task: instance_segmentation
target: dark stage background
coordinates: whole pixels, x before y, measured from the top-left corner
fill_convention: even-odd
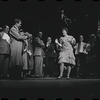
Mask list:
[[[43,33],[43,40],[46,41],[47,36],[51,36],[54,39],[59,37],[62,35],[61,32],[61,22],[60,18],[61,10],[64,9],[65,11],[66,16],[72,20],[72,22],[70,26],[69,27],[69,34],[73,35],[76,38],[76,40],[81,33],[83,35],[86,42],[88,41],[88,36],[93,33],[95,34],[97,33],[98,25],[98,21],[100,14],[100,2],[94,2],[91,0],[84,0],[75,2],[74,0],[65,0],[61,1],[51,0],[40,1],[36,0],[25,0],[27,1],[14,0],[2,1],[0,0],[0,27],[1,27],[6,24],[12,27],[15,18],[18,18],[22,19],[22,28],[24,31],[28,31],[29,33],[33,34],[33,38],[38,32],[38,31],[42,31]],[[92,100],[92,98],[99,98],[100,96],[100,80],[94,80],[96,79],[91,80],[85,79],[87,80],[82,79],[78,79],[66,80],[67,79],[62,80],[58,80],[56,78],[52,79],[46,79],[48,80],[43,79],[15,80],[0,80],[0,99],[3,98],[11,98],[8,100],[19,100],[19,98],[27,98],[27,100],[37,100],[37,98],[47,98],[44,100],[56,100],[56,98],[65,98],[63,99],[57,99],[60,100],[74,100],[74,98],[80,98],[77,100],[81,100],[81,98],[83,98],[82,100]],[[39,100],[43,100],[45,99],[41,99]],[[26,99],[21,99],[24,100]]]
[[[70,26],[69,27],[69,34],[73,35],[76,38],[76,40],[79,35],[79,34],[83,34],[85,36],[86,42],[88,39],[88,35],[92,33],[94,33],[94,35],[97,31],[98,22],[99,10],[99,5],[100,3],[96,2],[94,2],[91,0],[84,0],[80,2],[76,2],[73,0],[65,0],[61,1],[51,0],[40,1],[36,0],[28,0],[24,1],[16,0],[11,0],[7,1],[0,1],[0,14],[1,12],[0,19],[0,26],[7,24],[11,27],[15,18],[19,18],[22,19],[22,27],[24,31],[26,31],[30,32],[34,36],[36,35],[38,31],[43,31],[44,35],[44,40],[49,36],[50,36],[54,39],[60,36],[61,36],[61,22],[60,18],[61,10],[64,9],[65,11],[66,16],[72,20],[72,22]]]

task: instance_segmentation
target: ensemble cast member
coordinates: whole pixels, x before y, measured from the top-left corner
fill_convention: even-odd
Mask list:
[[[9,61],[10,51],[10,38],[8,34],[9,30],[9,26],[5,25],[3,28],[3,30],[4,31],[0,32],[0,77],[3,76],[1,77],[7,78],[8,74]]]
[[[88,44],[82,41],[84,40],[83,35],[80,35],[79,38],[79,43],[76,43],[76,46],[74,47],[75,49],[76,60],[77,68],[77,77],[78,79],[81,75],[81,77],[86,77],[87,72],[86,67],[86,58],[88,53],[87,50]]]
[[[96,76],[96,72],[95,68],[96,64],[96,36],[93,34],[92,33],[89,37],[89,41],[88,44],[90,44],[88,48],[89,48],[88,53],[88,58],[87,56],[88,60],[87,58],[88,68],[88,77],[91,78],[95,78]]]
[[[100,46],[99,48],[100,42],[100,30],[98,30],[96,34],[96,41],[95,45],[96,53],[96,63],[95,68],[96,72],[95,70],[96,74],[96,78],[100,78],[100,70],[99,72],[100,68]]]
[[[29,61],[29,65],[28,69],[29,71],[29,75],[32,75],[33,73],[34,65],[33,52],[33,43],[32,38],[31,36],[28,40],[28,49]]]
[[[20,19],[15,19],[15,25],[11,28],[10,32],[11,38],[11,50],[10,65],[10,74],[12,78],[21,78],[21,74],[23,63],[23,58],[22,53],[23,55],[22,51],[23,53],[23,44],[24,40],[25,40],[29,37],[25,36],[22,36],[19,30],[20,26],[21,28],[21,23],[22,23]]]
[[[41,40],[43,33],[41,32],[39,32],[37,37],[35,37],[34,42],[34,58],[35,72],[35,76],[38,77],[43,77],[43,60],[44,52],[43,48],[45,47],[45,43],[44,45],[42,38]]]
[[[23,70],[21,75],[23,76],[21,77],[25,77],[26,75],[27,72],[28,74],[29,66],[29,54],[31,54],[31,53],[28,49],[28,45],[29,45],[28,41],[30,37],[31,37],[33,36],[29,33],[27,32],[23,32],[23,31],[19,33],[23,36],[28,36],[28,39],[24,40],[23,45]]]
[[[52,41],[51,37],[49,37],[47,38],[46,51],[46,74],[50,76],[50,77],[53,76],[54,72],[54,68],[55,70],[54,66],[55,68],[55,58],[56,54],[55,49],[55,45],[56,44],[52,43]]]
[[[23,77],[25,77],[28,69],[28,56],[27,52],[28,48],[28,43],[27,39],[23,41],[23,48],[21,49],[23,49],[22,53],[23,61],[23,65],[22,68],[23,66],[22,70],[21,75]],[[20,31],[20,35],[25,36],[26,36],[24,32],[22,31]]]
[[[72,45],[74,45],[76,41],[74,37],[69,35],[68,34],[68,30],[69,29],[66,28],[62,29],[63,37],[60,38],[60,44],[56,38],[55,43],[61,47],[61,49],[59,55],[59,62],[58,62],[60,65],[60,76],[58,77],[59,79],[62,78],[64,69],[66,68],[68,72],[67,73],[67,79],[71,78],[70,77],[71,68],[75,65],[75,57],[73,52],[73,48]]]

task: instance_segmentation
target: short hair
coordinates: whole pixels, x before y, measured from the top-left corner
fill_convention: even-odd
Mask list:
[[[9,29],[9,26],[8,25],[4,25],[2,29],[4,30],[8,27]]]
[[[78,36],[81,37],[83,38],[83,35]]]
[[[47,37],[47,40],[50,39],[52,40],[51,37]]]
[[[92,39],[96,39],[96,36],[93,34],[92,33],[89,37]]]
[[[15,19],[14,23],[16,24],[17,23],[21,22],[23,20],[19,19]]]
[[[43,34],[40,30],[38,34],[38,35]]]
[[[90,37],[95,37],[95,35],[93,34],[91,34]]]
[[[66,30],[64,31],[68,32],[68,28],[64,28],[61,30]]]
[[[61,13],[64,13],[64,10],[61,10]]]

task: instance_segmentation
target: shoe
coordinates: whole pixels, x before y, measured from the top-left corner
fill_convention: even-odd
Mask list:
[[[37,76],[36,74],[35,78],[39,78],[38,74]]]
[[[56,79],[62,79],[62,76],[60,76]]]
[[[71,79],[69,78],[71,77],[67,76],[67,80]]]

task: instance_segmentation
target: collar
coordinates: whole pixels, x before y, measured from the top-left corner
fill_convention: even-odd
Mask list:
[[[20,29],[15,25],[14,24],[14,29],[15,27],[18,31]]]

